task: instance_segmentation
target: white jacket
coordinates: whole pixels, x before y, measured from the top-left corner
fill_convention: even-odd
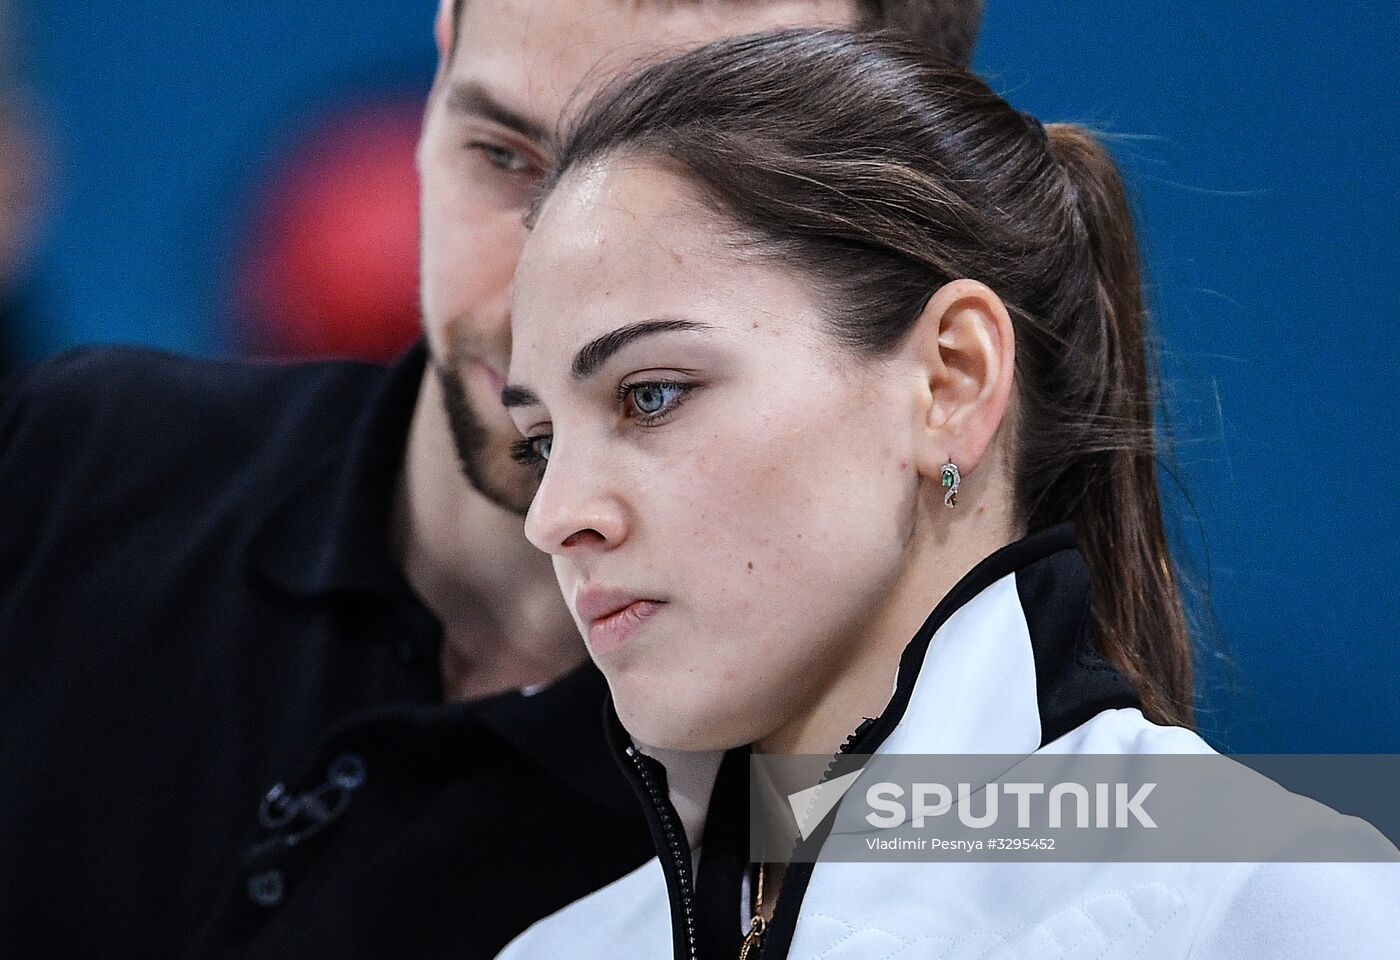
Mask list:
[[[790,866],[763,948],[761,960],[983,960],[1168,960],[1301,960],[1305,958],[1400,958],[1400,863],[999,863],[971,862],[819,863]],[[1128,683],[1095,652],[1088,627],[1088,571],[1066,524],[998,550],[949,593],[904,655],[894,697],[885,715],[861,735],[856,752],[882,754],[1031,754],[1037,752],[1140,754],[1213,752],[1194,732],[1145,720]],[[498,960],[613,958],[734,960],[741,939],[745,898],[739,877],[748,854],[736,844],[733,821],[746,816],[747,791],[722,784],[743,779],[743,766],[731,753],[716,776],[717,757],[692,757],[687,768],[671,757],[669,770],[633,748],[613,716],[614,728],[650,814],[660,856],[616,882],[536,924],[510,944]],[[1390,845],[1366,823],[1328,811],[1322,826],[1342,846]],[[701,829],[678,815],[719,780],[711,804],[729,812],[706,821],[698,859],[690,848]]]

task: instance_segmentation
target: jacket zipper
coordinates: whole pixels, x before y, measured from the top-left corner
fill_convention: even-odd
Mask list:
[[[865,717],[847,737],[828,762],[822,777],[822,783],[830,778],[835,772],[841,757],[851,752],[858,744],[868,729],[876,722],[876,718]]]
[[[663,870],[674,893],[672,900],[673,909],[678,907],[684,922],[686,942],[685,956],[692,960],[698,960],[696,913],[689,846],[668,798],[660,788],[645,756],[631,744],[624,748],[646,791],[669,856],[662,859]],[[866,717],[841,745],[828,764],[821,780],[827,780],[842,755],[848,753],[874,721]],[[755,960],[761,960],[768,955],[768,941],[760,940]]]
[[[835,772],[842,756],[851,752],[860,742],[866,732],[875,722],[875,718],[865,717],[839,747],[828,762],[819,782],[826,782]],[[769,955],[770,940],[766,936],[759,941],[757,951],[754,960],[765,960]],[[786,950],[788,945],[784,945],[784,954]]]
[[[657,816],[670,856],[670,868],[666,869],[664,860],[663,868],[674,880],[685,924],[687,943],[687,956],[692,960],[698,960],[695,911],[688,840],[683,840],[684,832],[677,827],[669,799],[662,794],[651,771],[647,767],[647,759],[633,746],[628,746],[625,751],[635,767],[651,799],[653,809]]]

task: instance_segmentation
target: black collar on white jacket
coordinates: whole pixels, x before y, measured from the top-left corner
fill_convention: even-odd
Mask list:
[[[1090,608],[1090,575],[1070,523],[1063,523],[1028,536],[993,553],[962,578],[938,604],[902,653],[894,693],[883,714],[855,731],[843,750],[851,754],[872,754],[882,749],[903,753],[1030,753],[1106,710],[1141,706],[1133,687],[1097,650]],[[739,916],[741,883],[748,856],[748,747],[728,751],[719,767],[707,807],[698,877],[689,877],[690,848],[668,795],[666,766],[638,752],[608,700],[607,725],[615,753],[637,789],[653,831],[670,896],[674,953],[677,960],[695,957],[708,960],[738,956],[741,939]],[[786,957],[813,864],[791,863],[763,946],[763,960]],[[1014,573],[1015,600],[1024,619],[1003,630],[989,589]],[[930,654],[931,640],[946,626],[937,649]],[[819,845],[826,835],[820,830],[808,841]],[[1032,664],[1024,662],[1026,633]],[[958,611],[965,611],[959,622],[949,623]]]

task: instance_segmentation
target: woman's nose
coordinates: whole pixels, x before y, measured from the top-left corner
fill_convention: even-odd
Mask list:
[[[615,494],[606,472],[597,465],[574,460],[572,464],[556,438],[548,466],[526,517],[525,530],[527,538],[537,548],[552,555],[565,555],[581,551],[613,549],[626,539],[628,524],[625,508]]]

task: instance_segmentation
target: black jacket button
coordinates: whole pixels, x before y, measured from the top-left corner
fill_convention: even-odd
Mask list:
[[[255,874],[248,879],[247,888],[251,900],[258,905],[267,908],[274,907],[281,903],[285,893],[285,880],[282,871],[274,868]]]
[[[365,760],[361,755],[354,753],[343,753],[336,758],[328,771],[328,781],[341,787],[348,791],[354,791],[364,784],[367,776],[367,770]]]

